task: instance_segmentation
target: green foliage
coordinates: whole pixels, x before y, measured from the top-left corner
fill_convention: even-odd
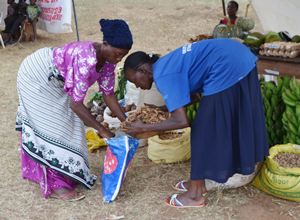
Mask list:
[[[118,80],[118,85],[116,90],[115,93],[114,93],[118,100],[120,100],[124,98],[124,95],[126,91],[126,87],[127,79],[125,77],[123,68],[120,68],[120,70],[117,78]]]

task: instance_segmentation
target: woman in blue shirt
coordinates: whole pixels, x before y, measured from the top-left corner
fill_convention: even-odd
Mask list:
[[[169,205],[175,207],[202,207],[205,200],[204,196],[206,192],[205,179],[210,179],[224,184],[228,179],[236,173],[248,175],[254,172],[255,163],[263,160],[269,153],[264,114],[256,64],[257,58],[242,44],[234,40],[222,38],[200,41],[183,46],[160,58],[156,55],[151,56],[143,52],[135,52],[126,59],[124,67],[124,72],[127,79],[142,89],[150,89],[153,82],[164,98],[167,110],[172,113],[171,117],[165,121],[157,124],[144,124],[139,120],[127,126],[128,134],[133,136],[139,133],[150,131],[163,131],[183,128],[190,126],[184,107],[194,103],[198,94],[203,92],[203,96],[195,118],[191,126],[191,181],[180,181],[172,187],[186,192],[180,195],[175,194],[164,201]]]

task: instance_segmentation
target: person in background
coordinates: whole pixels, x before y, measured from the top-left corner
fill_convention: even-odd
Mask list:
[[[170,118],[160,123],[152,124],[145,124],[139,119],[132,123],[127,122],[127,126],[123,126],[129,135],[134,136],[140,133],[154,131],[163,131],[181,129],[189,126],[187,115],[184,107],[194,103],[191,98],[192,94],[204,93],[191,128],[191,172],[190,181],[180,181],[172,185],[175,189],[185,193],[174,195],[165,199],[165,203],[173,207],[200,207],[204,206],[206,190],[205,179],[210,179],[223,184],[236,173],[248,175],[254,172],[256,162],[263,161],[265,156],[269,155],[269,150],[262,98],[256,63],[257,59],[246,46],[233,39],[221,38],[195,42],[181,47],[160,58],[155,55],[149,55],[142,51],[133,53],[126,58],[124,66],[124,74],[127,79],[141,89],[150,89],[153,82],[164,98],[168,111],[172,113]],[[160,107],[165,110],[165,105]]]
[[[239,5],[238,4],[236,1],[230,1],[227,6],[227,12],[229,19],[230,17],[231,24],[235,24],[235,22],[237,18],[236,14],[238,10]],[[225,18],[220,21],[221,24],[227,24],[227,19]]]
[[[36,0],[30,0],[30,4],[27,6],[26,11],[27,11],[26,18],[24,22],[26,24],[28,22],[32,24],[34,33],[34,42],[38,41],[37,40],[37,34],[36,23],[38,22],[38,18],[40,14],[40,8],[37,4],[36,6]]]
[[[9,21],[14,13],[15,9],[14,8],[16,5],[15,0],[7,0],[8,7],[7,8],[7,14],[5,20],[4,18],[5,26],[6,26],[8,21]],[[6,33],[8,32],[4,30],[1,32]]]
[[[84,198],[84,194],[74,191],[76,183],[80,183],[90,190],[98,177],[90,174],[89,155],[86,139],[85,124],[97,130],[101,136],[108,139],[115,135],[101,125],[91,114],[83,102],[89,87],[97,81],[99,87],[99,91],[103,92],[104,101],[116,116],[123,122],[126,118],[114,94],[115,74],[115,67],[130,50],[133,43],[131,32],[125,20],[115,20],[101,19],[100,23],[103,39],[102,43],[92,41],[80,42],[75,42],[56,48],[47,47],[38,50],[24,59],[19,69],[17,79],[17,86],[19,98],[19,104],[17,113],[16,130],[21,132],[21,163],[23,178],[37,182],[41,187],[45,198],[54,198],[69,201],[76,201]]]
[[[14,13],[13,14],[10,18],[11,19],[7,20],[4,32],[8,34],[7,39],[3,42],[8,45],[13,44],[14,44],[13,37],[14,34],[18,31],[19,27],[26,18],[26,11],[27,5],[26,0],[20,0],[18,3],[18,4],[13,5],[14,9]]]

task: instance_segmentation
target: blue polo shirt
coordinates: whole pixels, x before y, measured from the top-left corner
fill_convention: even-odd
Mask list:
[[[222,91],[232,86],[242,79],[255,67],[257,59],[247,47],[236,40],[224,38],[199,41],[186,45],[185,45],[158,59],[153,66],[153,76],[156,87],[163,96],[169,111],[171,112],[189,103],[190,101],[190,93],[201,93],[205,96],[211,95]]]

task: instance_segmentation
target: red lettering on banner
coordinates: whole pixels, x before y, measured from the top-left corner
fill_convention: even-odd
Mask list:
[[[50,22],[53,21],[61,21],[62,17],[62,7],[41,7],[40,6],[41,12],[40,18]],[[41,1],[48,1],[46,0],[38,0]],[[59,1],[57,0],[50,0],[53,1]]]

